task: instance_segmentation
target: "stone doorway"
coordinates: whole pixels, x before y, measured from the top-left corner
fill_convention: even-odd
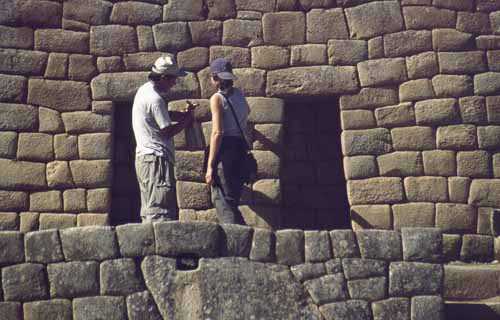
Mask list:
[[[111,225],[116,225],[134,222],[140,222],[140,195],[134,166],[135,150],[136,145],[133,133],[131,117],[132,113],[132,103],[116,103],[114,110],[114,140],[113,169],[114,173],[112,193],[111,220]]]
[[[332,98],[302,101],[291,100],[286,101],[284,131],[284,149],[282,153],[282,171],[281,175],[282,191],[282,228],[290,228],[324,230],[350,228],[348,215],[349,211],[343,165],[340,135],[341,137],[340,116],[338,99]]]

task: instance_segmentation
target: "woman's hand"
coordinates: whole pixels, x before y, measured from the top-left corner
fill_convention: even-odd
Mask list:
[[[213,176],[213,170],[210,166],[207,170],[205,177],[205,180],[207,184],[212,185],[214,181]]]

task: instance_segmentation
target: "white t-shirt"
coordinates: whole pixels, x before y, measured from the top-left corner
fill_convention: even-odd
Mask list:
[[[165,157],[172,163],[174,163],[174,148],[173,139],[167,137],[163,134],[161,134],[161,130],[172,124],[165,101],[154,88],[153,82],[149,81],[140,87],[137,92],[134,99],[132,111],[132,124],[136,142],[136,155],[144,155],[153,154],[157,156]]]

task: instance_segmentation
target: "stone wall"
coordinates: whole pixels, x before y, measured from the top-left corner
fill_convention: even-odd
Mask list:
[[[5,320],[16,319],[56,319],[87,319],[104,316],[108,319],[240,319],[242,314],[260,319],[398,319],[427,320],[444,319],[443,299],[459,300],[492,298],[498,295],[497,282],[500,269],[496,267],[479,268],[472,272],[459,265],[443,265],[447,260],[447,246],[443,242],[441,231],[436,228],[403,228],[401,232],[386,230],[350,230],[318,231],[282,230],[276,232],[235,225],[220,225],[207,222],[162,222],[153,224],[129,224],[116,227],[91,227],[35,231],[24,234],[16,231],[0,231],[0,262],[1,270],[0,313]]]
[[[116,103],[130,102],[137,87],[144,82],[153,61],[163,52],[174,52],[179,62],[190,73],[167,95],[173,110],[187,97],[201,104],[197,118],[205,129],[210,127],[206,100],[212,92],[207,66],[215,57],[228,56],[234,64],[239,86],[247,93],[252,108],[250,137],[259,163],[259,180],[245,192],[242,210],[249,225],[278,229],[286,212],[280,212],[280,155],[262,140],[279,142],[287,100],[332,97],[340,101],[344,167],[353,228],[399,229],[403,227],[438,227],[450,234],[473,234],[496,235],[496,215],[493,209],[500,206],[499,134],[500,130],[500,3],[490,0],[463,1],[433,0],[371,1],[367,0],[226,0],[222,1],[182,0],[115,1],[93,0],[8,0],[1,3],[0,18],[0,168],[0,225],[2,229],[27,231],[41,229],[108,224],[113,180],[113,113]],[[201,152],[190,147],[180,136],[176,141],[178,150],[178,194],[182,220],[214,220],[210,191],[202,181]]]

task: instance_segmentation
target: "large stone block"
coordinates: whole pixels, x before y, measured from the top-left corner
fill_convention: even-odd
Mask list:
[[[358,230],[356,234],[362,258],[369,259],[376,259],[388,261],[396,261],[402,259],[402,252],[401,237],[400,233],[394,231],[378,230]]]
[[[13,210],[17,211],[26,210],[28,207],[28,197],[27,193],[23,192],[15,191],[0,191],[0,211],[4,211]]]
[[[42,133],[20,133],[18,141],[17,158],[20,160],[47,161],[53,160],[54,156],[53,143],[53,136],[48,134]]]
[[[163,320],[157,308],[154,300],[150,292],[146,290],[147,291],[139,292],[127,296],[126,301],[127,305],[128,319],[133,320]]]
[[[15,25],[22,25],[43,28],[43,27],[52,28],[57,28],[61,26],[62,4],[43,0],[39,1],[31,0],[8,0],[3,2],[2,11],[0,15],[0,24]]]
[[[19,226],[19,231],[23,233],[25,233],[31,231],[38,230],[39,228],[39,213],[25,212],[21,212],[19,215],[20,219]]]
[[[269,69],[276,69],[288,66],[290,58],[290,54],[287,48],[285,48],[278,46],[261,46],[257,47],[251,47],[252,63],[252,67],[256,68]]]
[[[432,99],[428,100],[420,101],[415,104],[415,113],[417,125],[425,125],[432,126],[452,124],[460,123],[461,122],[457,101],[456,99]]]
[[[103,318],[111,320],[127,320],[127,311],[124,297],[99,296],[101,297],[87,297],[74,299],[73,304],[73,316],[75,320],[94,319],[102,317]]]
[[[478,142],[479,148],[483,149],[487,149],[496,150],[500,145],[500,126],[482,126],[477,129],[478,138]]]
[[[345,156],[349,156],[375,154],[382,154],[390,152],[392,149],[391,142],[391,138],[389,130],[381,128],[376,129],[356,130],[347,130],[342,132],[341,141],[342,139],[342,151]]]
[[[65,128],[68,133],[81,133],[104,132],[110,132],[112,128],[112,119],[111,115],[103,115],[95,113],[88,111],[80,111],[78,112],[71,112],[62,114],[62,118]]]
[[[378,108],[375,111],[375,115],[378,125],[382,127],[407,126],[415,124],[415,112],[412,103],[403,103],[398,105]]]
[[[101,25],[109,23],[109,18],[113,5],[113,4],[107,1],[99,0],[69,0],[64,2],[63,13],[63,17],[66,19],[80,21],[90,25]]]
[[[396,203],[402,201],[404,196],[403,191],[402,182],[400,178],[369,178],[371,179],[357,180],[351,180],[347,182],[348,196],[349,202],[351,205],[364,204],[375,204]]]
[[[319,65],[323,65],[327,63],[326,45],[320,44],[307,44],[303,45],[295,45],[291,47],[291,66],[298,66]]]
[[[389,205],[359,205],[355,206],[351,206],[349,215],[350,214],[352,229],[355,231],[363,229],[391,229],[391,213]]]
[[[467,199],[468,197],[471,180],[470,178],[458,177],[449,177],[448,180],[449,196],[451,202],[460,203],[467,203]]]
[[[433,150],[431,151],[424,151],[423,154],[424,171],[426,176],[452,176],[456,175],[456,165],[455,152],[451,151],[443,150]]]
[[[78,147],[79,151],[80,158],[86,160],[110,159],[112,155],[111,151],[112,149],[112,138],[111,134],[107,133],[97,133],[93,134],[85,134],[79,135]]]
[[[435,205],[432,203],[407,203],[405,204],[398,204],[392,206],[393,218],[393,222],[394,230],[400,230],[403,228],[415,228],[434,227],[435,213]]]
[[[90,53],[94,55],[101,56],[121,55],[123,54],[137,52],[138,50],[138,44],[137,35],[135,29],[130,26],[109,25],[105,26],[93,26],[90,30]]]
[[[359,87],[355,67],[349,67],[312,66],[313,67],[298,67],[272,71],[268,72],[267,77],[267,88],[266,93],[271,96],[299,97],[302,96],[326,96],[334,94],[343,94],[357,91]]]
[[[349,295],[347,289],[346,282],[342,273],[338,273],[331,275],[327,275],[320,278],[306,281],[304,283],[305,288],[306,288],[315,304],[324,304],[329,302],[347,300]]]
[[[447,28],[443,29],[436,29],[432,30],[432,41],[434,50],[441,51],[449,51],[462,50],[470,46],[474,39],[472,34],[462,32],[457,30],[453,28]]]
[[[194,254],[203,257],[209,257],[218,255],[220,242],[222,238],[222,230],[217,224],[205,222],[163,222],[154,224],[156,247],[156,253],[162,255],[175,256],[179,254]]]
[[[60,81],[36,79],[29,80],[28,102],[35,104],[49,107],[59,111],[66,111],[85,110],[89,108],[90,102],[90,94],[88,85],[80,82],[66,81]]]
[[[486,105],[488,117],[488,122],[494,124],[499,124],[500,122],[500,96],[489,96],[491,97],[486,97]]]
[[[171,1],[168,1],[164,7],[163,14],[163,21],[178,21],[203,20],[206,15],[204,4],[204,2],[200,0],[191,0],[187,1],[179,0],[175,0]],[[215,17],[210,17],[211,19]],[[210,4],[207,5],[210,7]]]
[[[443,232],[454,233],[459,233],[474,232],[475,227],[477,218],[476,217],[476,211],[474,207],[468,205],[460,204],[452,204],[438,203],[436,206],[436,227],[441,228]]]
[[[177,58],[178,62],[180,68],[184,70],[195,71],[201,70],[203,68],[208,65],[209,49],[202,47],[195,47],[182,51],[177,54]],[[241,48],[235,48],[236,52]],[[225,46],[221,48],[226,48]]]
[[[393,57],[406,56],[417,53],[428,51],[432,51],[432,36],[431,31],[423,30],[407,30],[409,31],[404,31],[385,35],[383,38],[384,42],[384,49],[386,57]]]
[[[304,233],[299,230],[281,230],[276,232],[276,262],[282,264],[291,266],[303,263],[304,261]]]
[[[118,256],[118,245],[116,239],[115,232],[109,227],[87,227],[83,228],[74,228],[60,231],[60,234],[63,251],[66,261],[87,260],[102,260],[114,258]]]
[[[405,59],[403,58],[388,58],[386,59],[380,59],[364,61],[358,64],[358,69],[361,86],[365,87],[383,85],[398,84],[407,80],[407,73]]]
[[[305,253],[305,260],[309,262],[323,262],[328,260],[332,258],[332,252],[329,235],[327,231],[304,231]]]
[[[342,95],[340,98],[340,106],[342,110],[359,109],[373,109],[384,106],[397,104],[399,101],[398,94],[397,90],[389,88],[362,88],[359,93],[352,95]]]
[[[375,119],[373,115],[373,111],[369,110],[347,110],[345,111],[341,111],[341,126],[343,130],[358,129],[366,129],[376,127]]]
[[[54,135],[54,148],[55,158],[59,160],[72,160],[78,158],[77,136],[64,134]]]
[[[262,20],[263,37],[265,44],[278,45],[283,46],[297,44],[304,44],[306,37],[306,19],[304,13],[300,12],[280,12],[276,13],[265,13]]]
[[[223,22],[223,33],[222,44],[225,45],[243,47],[249,47],[257,45],[262,44],[263,39],[262,34],[262,25],[261,21],[246,20],[236,19],[230,19]]]
[[[263,70],[247,68],[243,68],[239,69],[235,69],[233,72],[238,79],[235,81],[235,85],[240,88],[244,91],[246,95],[251,96],[265,96],[266,78],[266,72]]]
[[[463,150],[468,150],[475,149],[477,144],[476,129],[474,125],[467,125],[454,125],[442,127],[439,127],[436,135],[437,145],[440,149]]]
[[[418,152],[395,152],[383,155],[377,157],[377,161],[379,169],[379,174],[382,176],[398,176],[402,177],[409,176],[418,176],[422,175],[424,170],[422,158],[421,154]]]
[[[69,56],[69,61],[68,78],[71,80],[80,81],[84,81],[86,82],[91,80],[98,72],[96,65],[96,59],[90,55],[73,54]]]
[[[19,301],[21,302],[46,299],[49,297],[47,283],[45,276],[45,267],[41,264],[26,263],[2,268],[2,280],[3,296],[6,301]]]
[[[444,265],[443,298],[447,300],[478,300],[493,297],[497,295],[497,277],[498,271],[496,268],[482,267],[480,266],[474,267],[455,265]]]
[[[479,50],[480,49],[484,50],[493,49],[500,49],[500,36],[492,35],[493,36],[487,35],[483,35],[485,36],[478,36],[476,39],[476,44]]]
[[[0,32],[2,36],[0,39],[0,47],[5,48],[28,49],[33,48],[34,38],[34,34],[33,29],[25,27],[17,27],[0,26]]]
[[[462,239],[462,247],[460,253],[460,260],[467,262],[491,262],[494,258],[494,237],[485,235],[464,235]]]
[[[376,277],[372,278],[348,281],[347,286],[348,286],[349,296],[353,299],[358,299],[368,301],[375,301],[383,299],[387,296],[386,289],[387,285],[387,281],[386,277]]]
[[[133,259],[129,258],[119,259],[105,261],[100,266],[100,290],[102,295],[116,295],[125,296],[132,293],[144,290],[144,285],[142,284],[140,272]]]
[[[225,243],[221,251],[224,256],[241,257],[249,257],[250,252],[252,245],[253,229],[247,226],[242,226],[230,224],[222,224],[221,226],[223,230]]]
[[[351,230],[334,230],[330,231],[330,235],[334,256],[337,258],[349,258],[359,257],[360,255],[355,236],[355,233]]]
[[[251,260],[265,262],[270,262],[274,261],[275,257],[275,235],[272,231],[256,228],[254,231],[253,236],[252,245],[249,257]]]
[[[441,293],[442,289],[443,273],[443,267],[439,264],[433,264],[418,262],[395,262],[390,264],[389,269],[389,296],[405,296],[428,295],[435,295]]]
[[[101,74],[93,79],[91,82],[92,96],[94,100],[102,100],[125,101],[132,100],[138,88],[147,81],[148,72],[124,72],[126,73]]]
[[[439,71],[437,54],[434,52],[425,52],[412,56],[406,57],[406,62],[408,77],[411,79],[426,78],[430,78],[437,74]]]
[[[438,296],[418,296],[411,298],[411,320],[423,320],[425,319],[430,320],[443,320],[445,316],[445,306],[442,297]]]
[[[79,53],[89,53],[89,34],[85,32],[80,32],[58,29],[39,29],[35,31],[35,39],[34,44],[35,50],[50,52]]]
[[[125,70],[125,69],[121,56],[112,56],[110,57],[98,57],[97,60],[97,65],[99,72],[103,73],[116,72],[121,72]]]
[[[436,75],[432,80],[432,82],[436,96],[439,97],[450,97],[459,98],[463,96],[468,96],[473,94],[473,88],[472,79],[470,76],[462,75]]]
[[[4,212],[0,213],[0,230],[3,231],[15,231],[19,230],[19,216],[20,215],[15,212]]]
[[[405,23],[407,29],[427,29],[450,28],[455,28],[456,20],[456,12],[451,10],[443,9],[436,8],[427,6],[423,7],[417,6],[410,6],[406,7],[403,7],[403,14]]]
[[[496,179],[486,180],[488,179],[474,179],[471,184],[470,188],[470,192],[468,202],[469,204],[477,206],[490,207],[500,207],[500,180]]]
[[[62,196],[60,191],[54,190],[53,191],[35,192],[30,194],[30,211],[35,212],[41,212],[39,211],[48,212],[58,212],[63,210],[62,201]]]
[[[153,33],[156,45],[158,50],[171,52],[174,51],[180,51],[187,48],[191,45],[191,38],[188,25],[186,22],[170,22],[166,23],[158,24],[153,26]]]
[[[434,98],[435,95],[433,86],[431,81],[427,79],[419,79],[417,80],[412,80],[404,83],[400,85],[399,90],[400,101],[414,101]]]
[[[42,320],[46,319],[61,320],[68,320],[72,319],[72,304],[70,300],[62,299],[52,299],[52,300],[29,302],[23,304],[24,318],[31,320]]]
[[[489,21],[489,17],[488,13],[478,12],[458,12],[457,16],[457,20],[456,29],[460,31],[476,34],[487,34],[491,33],[491,26]]]
[[[19,232],[15,231],[7,231],[0,233],[0,262],[2,265],[9,264],[13,264],[20,263],[24,261],[24,251],[23,234]]]
[[[358,320],[366,320],[371,319],[371,312],[370,305],[368,302],[361,300],[349,300],[344,302],[339,302],[329,303],[321,306],[320,309],[321,313],[329,319],[333,319]]]
[[[348,39],[348,31],[344,16],[344,11],[340,8],[336,8],[334,9],[313,9],[308,12],[306,18],[306,37],[308,43],[325,43],[331,39]]]
[[[344,157],[343,163],[344,165],[344,174],[347,179],[357,179],[368,178],[373,177],[378,175],[378,169],[376,161],[374,156],[355,156],[353,157]]]
[[[324,263],[306,263],[299,265],[293,266],[290,268],[295,278],[301,282],[323,276],[327,273]]]
[[[39,230],[54,229],[65,229],[75,227],[77,226],[77,214],[50,213],[41,213],[39,219]]]
[[[20,161],[16,161],[0,159],[0,167],[3,168],[3,175],[1,180],[0,178],[0,186],[2,189],[33,190],[46,188],[47,184],[45,176],[45,164],[39,163]]]
[[[211,207],[210,188],[205,183],[201,183],[182,181],[177,181],[178,198],[179,208],[184,209],[205,209]]]
[[[132,1],[134,2],[124,2],[115,4],[111,13],[110,20],[111,24],[130,25],[153,25],[162,21],[162,7],[159,5],[138,2]]]
[[[154,254],[155,250],[155,239],[152,224],[128,224],[119,226],[116,228],[116,232],[120,249],[120,254],[125,257],[136,257]]]
[[[59,133],[64,131],[64,126],[59,112],[48,108],[39,107],[39,131],[49,133]]]
[[[492,172],[491,163],[491,156],[488,152],[484,151],[465,151],[457,153],[457,172],[459,176],[473,177],[478,178],[485,178],[490,177]]]
[[[76,160],[70,162],[70,166],[74,181],[75,185],[78,187],[91,188],[108,187],[111,185],[112,175],[112,169],[110,160],[94,160],[90,161],[84,160]]]
[[[55,230],[48,230],[44,231],[30,232],[25,235],[25,246],[26,262],[34,262],[46,264],[62,261],[64,259],[58,232]]]
[[[362,61],[367,60],[368,56],[368,49],[367,42],[363,40],[328,40],[328,63],[332,65],[354,65]]]
[[[440,68],[440,73],[447,74],[473,74],[487,71],[487,67],[484,55],[484,53],[480,51],[470,51],[468,52],[442,52],[438,53],[439,64]]]
[[[441,231],[436,228],[403,228],[402,231],[403,259],[406,261],[412,261],[438,263],[441,262],[442,252],[443,248]]]
[[[447,179],[443,177],[407,177],[404,181],[405,189],[406,193],[406,197],[409,201],[416,202],[438,202],[440,201],[445,202],[448,200]]]
[[[5,132],[0,132],[0,157],[3,158],[11,159],[15,157],[16,156],[17,146],[18,134],[15,132],[11,132],[7,131]]]
[[[265,179],[269,178],[271,179],[275,178],[279,178],[280,172],[280,168],[281,166],[279,157],[274,152],[270,151],[252,151],[253,154],[257,162],[257,179]]]
[[[361,279],[374,277],[378,277],[385,276],[387,272],[388,268],[388,262],[381,260],[354,258],[343,258],[342,261],[342,266],[344,274],[347,280]]]
[[[486,102],[487,100],[483,97],[472,96],[470,97],[464,97],[459,99],[459,105],[462,119],[463,123],[480,124],[487,123],[488,120],[487,115],[487,109]]]
[[[380,35],[401,31],[404,27],[400,4],[394,1],[392,2],[378,2],[359,5],[345,10],[347,20],[349,27],[351,38],[360,39],[365,39]]]
[[[0,103],[0,130],[5,131],[11,130],[14,131],[36,131],[38,124],[38,112],[37,108],[29,105],[19,104],[8,104]]]
[[[0,101],[11,102],[23,102],[25,98],[27,90],[27,82],[25,77],[12,75],[0,75]]]
[[[478,74],[474,76],[474,95],[493,95],[497,93],[500,88],[500,73],[496,72],[488,72],[484,73]]]
[[[0,49],[0,72],[23,75],[43,75],[44,73],[48,58],[48,54],[44,52],[36,51],[21,50],[9,49]]]

